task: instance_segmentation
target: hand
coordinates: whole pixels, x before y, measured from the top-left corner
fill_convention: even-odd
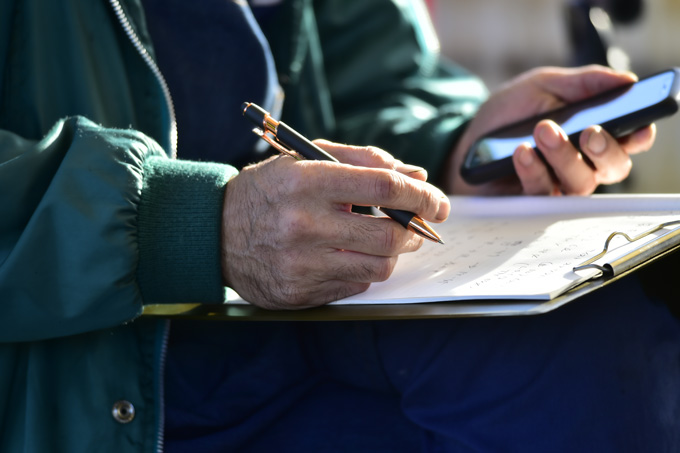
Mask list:
[[[461,179],[459,171],[462,160],[469,146],[483,134],[506,124],[586,98],[595,94],[637,80],[633,74],[625,72],[616,72],[602,66],[588,66],[574,69],[556,68],[540,68],[526,73],[511,81],[490,97],[480,110],[461,139],[448,164],[447,192],[461,194],[566,194],[585,195],[593,192],[598,185],[615,183],[627,178],[632,166],[630,155],[647,150],[652,146],[655,136],[655,125],[649,126],[617,140],[597,125],[591,126],[582,133],[579,140],[581,150],[587,159],[570,143],[564,131],[554,122],[546,120],[539,122],[534,131],[534,138],[546,162],[542,161],[530,146],[524,144],[514,151],[513,162],[518,176],[479,186],[470,186]]]
[[[387,279],[394,267],[399,254],[417,250],[424,240],[389,218],[381,218],[351,212],[352,205],[389,207],[411,211],[430,221],[442,221],[447,217],[450,209],[447,197],[438,189],[424,182],[427,176],[422,168],[405,165],[380,149],[344,146],[317,140],[316,143],[344,163],[321,161],[297,161],[287,156],[278,156],[248,167],[228,183],[225,196],[222,239],[223,271],[224,282],[253,304],[270,309],[302,308],[319,305],[364,291],[371,283]]]

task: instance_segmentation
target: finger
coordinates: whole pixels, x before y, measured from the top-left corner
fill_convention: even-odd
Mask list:
[[[656,137],[657,128],[655,124],[651,125],[638,130],[624,137],[619,138],[618,141],[625,152],[630,155],[645,152],[651,149]]]
[[[323,140],[315,140],[314,142],[323,149],[331,154],[340,161],[351,165],[376,168],[383,168],[397,171],[410,177],[423,181],[427,180],[427,171],[422,167],[405,163],[395,158],[388,152],[379,148],[371,146],[361,146],[343,145]]]
[[[594,170],[584,157],[571,143],[563,130],[555,122],[548,120],[543,120],[537,125],[534,135],[539,149],[554,174],[561,191],[565,194],[582,195],[592,193],[598,184]]]
[[[424,239],[388,217],[375,217],[342,211],[338,213],[338,218],[333,220],[333,228],[326,228],[327,235],[322,239],[338,249],[347,250],[375,256],[395,256],[402,253],[414,252],[422,246]]]
[[[316,307],[363,292],[369,287],[371,283],[351,282],[336,280],[328,280],[308,286],[298,284],[282,285],[273,291],[264,291],[260,290],[254,291],[252,295],[244,295],[239,293],[240,296],[257,306],[270,310],[295,310]]]
[[[397,262],[398,256],[383,257],[359,253],[346,250],[335,250],[324,256],[324,263],[325,267],[319,271],[316,277],[321,281],[327,281],[332,280],[357,283],[371,283],[384,281],[388,279],[392,273]]]
[[[629,156],[622,148],[618,142],[599,126],[592,126],[583,131],[580,137],[580,147],[582,151],[590,160],[595,170],[596,178],[596,182],[600,184],[610,184],[619,182],[628,176],[632,167],[632,162]]]
[[[422,181],[426,181],[428,177],[428,172],[423,168],[419,166],[414,165],[405,163],[400,160],[394,160],[393,170],[394,170],[409,177]]]
[[[543,72],[541,76],[536,79],[538,84],[547,91],[556,95],[566,102],[573,102],[584,99],[610,89],[637,81],[637,76],[631,72],[615,71],[607,67],[595,65],[576,68],[551,68]]]
[[[388,217],[377,217],[355,213],[344,209],[340,209],[325,211],[311,211],[305,207],[297,209],[290,209],[280,212],[277,221],[277,229],[280,233],[278,241],[281,245],[293,248],[347,250],[374,256],[393,256],[418,250],[423,244],[424,239]]]
[[[448,199],[441,190],[429,184],[390,170],[362,167],[349,167],[345,165],[328,162],[312,161],[299,161],[294,164],[299,165],[302,171],[298,173],[295,179],[287,181],[295,190],[320,194],[326,199],[336,203],[347,203],[363,206],[378,206],[405,210],[416,213],[425,219],[438,222],[445,220],[448,216],[450,208]]]
[[[523,193],[527,195],[552,195],[555,191],[555,184],[548,168],[539,157],[530,144],[524,143],[517,148],[513,155],[513,160],[517,175],[522,185]]]
[[[288,284],[282,283],[273,289],[270,287],[262,290],[258,302],[259,306],[263,300],[268,301],[270,306],[277,308],[302,308],[321,305],[325,303],[343,298],[366,290],[371,283],[384,281],[393,273],[398,257],[378,257],[342,250],[333,250],[326,253],[315,252],[311,258],[318,264],[310,269],[309,260],[291,260],[282,266],[281,282],[292,282]]]

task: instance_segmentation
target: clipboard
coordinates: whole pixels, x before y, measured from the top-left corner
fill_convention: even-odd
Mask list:
[[[577,284],[549,299],[511,298],[470,298],[460,297],[454,301],[445,301],[391,304],[383,303],[332,304],[310,309],[291,311],[273,311],[261,309],[246,303],[228,303],[220,305],[196,304],[151,305],[145,307],[143,316],[240,321],[343,321],[500,316],[517,316],[536,315],[549,312],[610,284],[677,251],[680,247],[680,214],[669,208],[680,207],[680,196],[636,196],[632,197],[606,196],[596,196],[575,200],[578,205],[586,204],[599,213],[603,206],[610,206],[610,213],[601,213],[606,216],[617,210],[617,206],[653,206],[655,212],[678,216],[673,220],[662,222],[642,232],[631,236],[624,231],[613,231],[601,242],[597,253],[593,252],[588,259],[573,267],[573,272],[594,271],[598,274],[594,277],[580,280]],[[632,245],[629,251],[610,260],[600,261],[606,258],[613,240],[621,236]],[[521,201],[510,198],[491,201],[511,205],[516,201],[525,202],[526,196]],[[480,200],[464,196],[461,202],[477,204]],[[564,207],[564,202],[557,202],[556,212]],[[540,206],[534,206],[537,212],[542,210]],[[628,210],[630,216],[634,217],[640,214],[633,214]],[[658,234],[663,229],[668,231],[664,234]],[[617,217],[604,217],[611,220]]]

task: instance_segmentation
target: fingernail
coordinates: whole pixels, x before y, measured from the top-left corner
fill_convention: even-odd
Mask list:
[[[422,167],[410,164],[400,163],[397,167],[397,170],[402,173],[406,174],[422,172],[427,173],[427,171]]]
[[[436,220],[441,221],[445,220],[449,216],[450,212],[450,205],[448,201],[448,197],[444,196],[442,202],[443,203],[440,203],[439,209],[435,217]]]
[[[589,151],[595,154],[600,154],[605,151],[606,145],[606,140],[602,132],[602,128],[600,126],[596,126],[587,132],[589,134],[586,141],[586,145]]]
[[[519,161],[522,166],[528,167],[532,165],[534,161],[534,155],[533,151],[531,147],[527,145],[523,145],[519,152]]]
[[[541,126],[539,133],[540,142],[549,148],[556,148],[560,146],[565,140],[562,134],[561,130],[557,129],[553,124],[549,123]]]
[[[631,71],[627,70],[625,71],[621,71],[623,75],[624,74],[625,74],[632,78],[634,81],[638,81],[639,79],[638,75]]]

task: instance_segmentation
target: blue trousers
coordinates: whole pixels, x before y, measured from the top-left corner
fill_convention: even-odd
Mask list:
[[[166,376],[166,451],[227,452],[496,452],[680,452],[680,324],[663,302],[646,297],[634,275],[551,312],[539,316],[367,322],[259,322],[182,321],[173,323]]]

